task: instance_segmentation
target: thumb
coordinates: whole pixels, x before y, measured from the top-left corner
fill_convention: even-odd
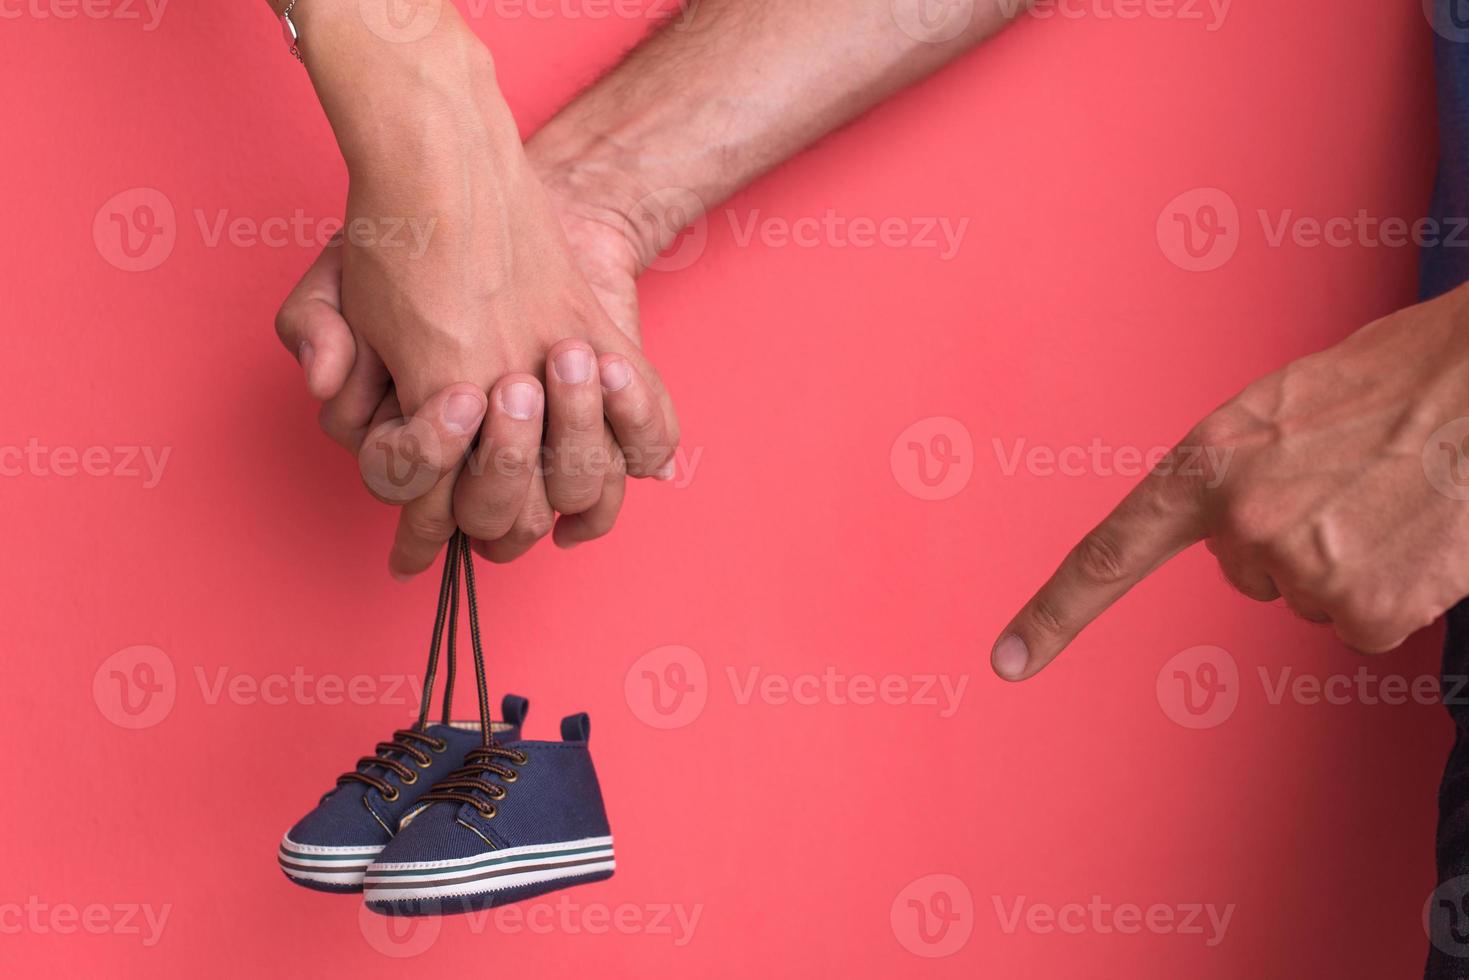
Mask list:
[[[444,388],[427,399],[411,417],[394,419],[382,423],[372,430],[359,451],[359,469],[369,490],[382,501],[393,504],[403,504],[421,497],[460,465],[479,430],[488,406],[486,394],[473,384],[461,383]]]
[[[287,297],[275,318],[276,333],[286,349],[298,359],[306,376],[307,386],[313,397],[325,401],[335,397],[343,388],[356,356],[356,344],[352,333],[341,313],[341,248],[334,244],[329,244]]]

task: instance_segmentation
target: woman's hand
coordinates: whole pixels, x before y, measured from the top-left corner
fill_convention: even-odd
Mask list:
[[[325,400],[320,421],[331,436],[358,453],[369,488],[382,499],[404,504],[389,569],[402,578],[426,569],[457,524],[490,560],[509,561],[555,527],[556,543],[567,547],[608,532],[621,505],[625,471],[641,477],[666,472],[677,443],[677,423],[661,380],[639,351],[632,266],[616,255],[614,228],[576,217],[567,200],[559,208],[532,169],[495,82],[488,54],[447,7],[429,66],[393,78],[423,91],[407,100],[391,85],[379,95],[341,104],[330,72],[318,84],[347,161],[351,181],[343,239],[325,252],[284,304],[276,324],[283,341],[302,361],[312,393]],[[570,232],[597,287],[594,292],[568,242]]]

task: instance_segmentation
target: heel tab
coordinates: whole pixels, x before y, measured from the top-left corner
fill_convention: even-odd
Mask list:
[[[561,730],[562,740],[566,742],[588,742],[590,735],[590,718],[585,712],[565,717],[561,723]]]
[[[501,717],[504,722],[518,727],[522,726],[528,713],[529,705],[528,699],[512,694],[505,694],[502,700]]]

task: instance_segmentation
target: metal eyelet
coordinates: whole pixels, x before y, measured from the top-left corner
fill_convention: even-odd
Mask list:
[[[429,769],[433,764],[433,759],[426,759],[421,762],[415,759],[414,761],[414,765],[421,769]]]
[[[414,785],[418,780],[418,774],[415,772],[409,772],[408,774],[402,777],[402,782],[406,785]]]
[[[513,783],[517,781],[518,777],[518,773],[513,770],[509,770],[508,772],[501,776],[502,780],[507,783]]]
[[[519,757],[515,760],[517,765],[524,766],[528,764],[529,760],[528,754],[520,750],[515,750],[518,756]]]
[[[436,744],[431,743],[431,748],[434,753],[442,753],[447,750],[448,744],[447,740],[440,739]]]
[[[394,802],[399,798],[400,794],[399,790],[395,787],[390,787],[391,791],[391,795],[384,793],[381,794],[384,800],[388,802]]]
[[[493,794],[492,798],[496,800],[502,800],[506,797],[507,793],[503,787],[493,787],[497,791]]]
[[[493,819],[497,814],[497,809],[493,804],[480,808],[480,813],[483,818],[488,819]]]

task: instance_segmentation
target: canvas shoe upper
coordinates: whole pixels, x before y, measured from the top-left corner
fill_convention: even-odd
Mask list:
[[[590,723],[587,714],[577,714],[561,722],[562,741],[521,741],[475,748],[466,755],[466,765],[437,784],[403,817],[399,832],[368,866],[363,884],[368,908],[388,915],[423,915],[469,911],[507,904],[568,886],[607,879],[615,869],[613,841],[588,746]]]
[[[374,756],[364,757],[353,771],[340,778],[337,786],[283,836],[277,858],[284,873],[296,883],[321,890],[353,892],[360,890],[363,873],[374,856],[392,839],[402,818],[436,781],[463,765],[467,754],[482,742],[479,721],[458,721],[399,731],[391,742],[379,743]],[[517,740],[529,705],[527,699],[507,694],[502,701],[502,721],[492,724],[497,738],[509,742]]]

